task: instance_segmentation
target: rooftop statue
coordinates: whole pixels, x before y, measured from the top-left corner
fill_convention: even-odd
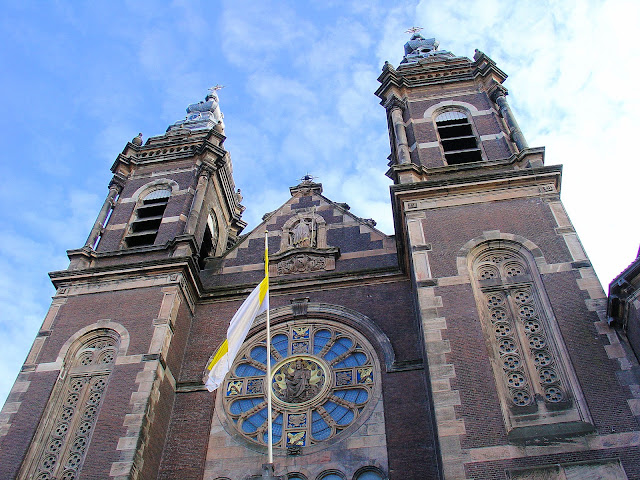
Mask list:
[[[217,92],[223,86],[217,85],[210,88],[205,100],[197,103],[191,104],[186,109],[187,115],[185,119],[170,126],[166,132],[184,129],[192,130],[209,129],[213,128],[220,133],[224,133],[224,124],[223,120],[224,116],[221,111],[219,105],[219,98]]]

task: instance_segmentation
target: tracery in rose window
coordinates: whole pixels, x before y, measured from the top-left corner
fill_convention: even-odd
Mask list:
[[[379,395],[379,372],[372,348],[363,336],[351,328],[333,321],[307,319],[283,323],[272,328],[272,379],[269,385],[272,391],[273,413],[273,448],[303,453],[323,442],[338,437],[345,431],[360,425],[367,418]],[[264,331],[250,339],[240,352],[223,386],[223,404],[232,426],[241,436],[258,446],[267,446],[267,401],[265,388],[266,364],[266,336]]]

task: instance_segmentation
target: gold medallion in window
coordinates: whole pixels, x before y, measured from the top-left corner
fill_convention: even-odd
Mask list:
[[[267,388],[271,388],[273,408],[273,443],[276,451],[285,452],[308,453],[320,449],[356,429],[366,420],[379,397],[379,368],[372,348],[366,339],[356,331],[337,322],[310,319],[303,321],[289,321],[272,328],[272,377]],[[266,336],[264,330],[249,340],[240,352],[223,385],[223,404],[231,425],[235,432],[257,447],[267,446],[267,402],[265,385],[266,373]]]

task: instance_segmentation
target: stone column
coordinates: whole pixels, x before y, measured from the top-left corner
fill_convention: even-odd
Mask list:
[[[492,94],[492,99],[498,107],[501,115],[504,119],[509,129],[511,138],[516,145],[519,151],[526,149],[528,145],[510,108],[506,99],[507,90],[499,84]]]
[[[395,135],[396,150],[398,155],[398,163],[403,164],[410,163],[410,154],[407,137],[402,114],[403,109],[400,101],[396,97],[392,97],[391,101],[388,103],[387,108],[390,112],[391,119]]]
[[[122,191],[122,186],[116,183],[111,183],[109,187],[109,192],[106,198],[97,218],[84,246],[92,249],[99,235],[101,234],[104,227],[104,223],[109,213],[113,208],[115,204],[115,197]]]
[[[198,182],[193,203],[185,228],[185,234],[194,234],[195,232],[207,189],[211,172],[208,168],[202,168],[200,171]]]

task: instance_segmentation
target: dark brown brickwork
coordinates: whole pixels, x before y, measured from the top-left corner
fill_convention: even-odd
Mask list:
[[[52,332],[45,342],[37,362],[52,362],[56,360],[61,348],[68,338],[83,327],[103,319],[110,319],[123,325],[131,335],[128,354],[144,354],[148,352],[152,331],[153,322],[157,317],[163,294],[160,287],[153,287],[100,293],[70,297],[62,307],[52,327]]]
[[[165,377],[160,386],[158,402],[154,405],[153,414],[149,419],[150,423],[147,435],[147,443],[144,450],[144,461],[141,472],[141,478],[158,478],[158,474],[162,456],[165,445],[168,428],[170,423],[172,407],[174,403],[175,393],[170,381]]]
[[[451,380],[451,388],[460,392],[461,405],[456,407],[456,413],[465,419],[466,434],[463,441],[463,447],[481,447],[506,444],[506,432],[496,390],[495,381],[488,354],[488,347],[484,336],[471,286],[467,284],[435,289],[437,294],[442,296],[443,312],[449,320],[443,337],[450,342],[452,352],[448,356],[449,361],[455,365],[456,377]]]
[[[504,233],[513,233],[523,236],[537,245],[543,252],[548,263],[570,262],[571,258],[563,238],[554,232],[555,222],[547,203],[539,198],[525,198],[506,201],[496,201],[460,206],[455,206],[428,211],[426,219],[423,223],[426,241],[432,244],[434,250],[430,256],[431,267],[434,277],[445,277],[457,275],[456,259],[463,245],[468,241],[481,235],[484,231],[499,230]]]
[[[178,393],[171,414],[171,426],[167,436],[166,446],[164,450],[160,472],[157,478],[163,480],[172,480],[176,478],[191,479],[197,479],[202,478],[207,450],[208,436],[214,409],[216,393],[210,393],[206,391]]]
[[[385,403],[385,417],[387,433],[387,446],[389,457],[389,477],[395,479],[407,478],[416,479],[438,479],[437,453],[434,441],[433,425],[430,419],[431,410],[428,396],[426,392],[426,381],[423,370],[418,371],[404,372],[388,374],[383,377],[383,392]],[[420,416],[415,414],[421,412]]]
[[[48,400],[59,372],[46,372],[40,373],[32,372],[29,377],[30,383],[28,401],[24,401],[12,418],[12,425],[7,435],[0,439],[0,478],[7,479],[15,478],[20,468]]]
[[[105,396],[87,454],[80,478],[88,480],[95,480],[108,478],[112,462],[119,461],[119,453],[116,449],[119,438],[125,434],[126,428],[123,424],[124,417],[130,410],[129,402],[131,395],[137,388],[133,381],[138,373],[142,371],[142,365],[138,364],[118,365],[111,374]]]

